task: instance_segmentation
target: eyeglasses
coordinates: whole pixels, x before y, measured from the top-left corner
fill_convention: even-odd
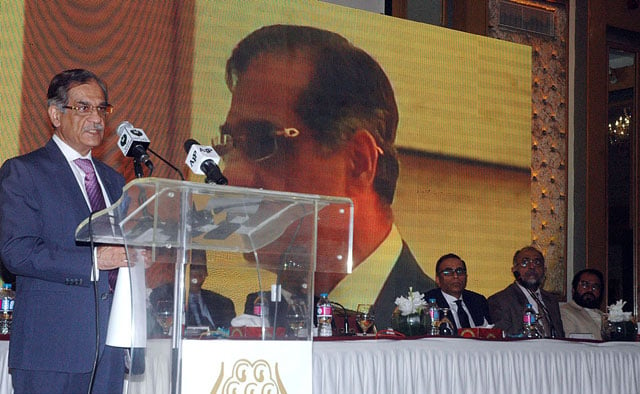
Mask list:
[[[455,269],[451,268],[447,268],[439,272],[441,273],[438,273],[444,276],[447,277],[453,276],[455,274],[458,276],[466,276],[467,272],[465,268],[460,267]]]
[[[539,267],[543,266],[544,262],[544,261],[538,258],[534,259],[526,258],[524,258],[521,262],[517,264],[523,268],[527,268],[528,266]]]
[[[213,142],[214,147],[220,155],[224,155],[228,153],[233,149],[238,149],[250,159],[257,162],[265,160],[271,157],[277,152],[279,147],[278,140],[282,138],[296,138],[301,133],[295,128],[281,128],[268,121],[252,121],[250,122],[245,122],[233,128],[226,124],[220,127],[220,135],[219,140]]]
[[[75,110],[77,114],[82,115],[88,115],[92,113],[95,108],[98,115],[102,117],[105,117],[113,112],[114,107],[111,104],[93,106],[88,104],[78,104],[74,106],[64,106],[62,108]]]
[[[587,281],[580,281],[579,284],[582,288],[583,289],[588,290],[586,289],[590,289],[595,292],[596,291],[600,291],[601,289],[601,285],[597,283],[591,283]]]

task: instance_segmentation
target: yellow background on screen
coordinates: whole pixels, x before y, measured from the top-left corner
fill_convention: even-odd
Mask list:
[[[529,169],[531,161],[531,51],[530,47],[437,27],[315,1],[253,1],[199,1],[196,6],[193,135],[207,141],[218,126],[223,123],[230,103],[230,95],[224,81],[224,65],[236,43],[253,30],[266,25],[282,23],[314,26],[339,33],[372,55],[381,65],[390,79],[396,93],[400,114],[397,145],[443,155]]]
[[[193,95],[192,134],[198,141],[209,141],[225,119],[232,98],[225,84],[224,66],[236,43],[255,29],[272,24],[310,25],[339,33],[374,57],[386,72],[394,88],[400,112],[397,146],[411,150],[401,154],[401,173],[394,210],[399,229],[426,273],[433,277],[435,262],[439,256],[451,252],[458,254],[466,261],[470,271],[468,288],[488,296],[506,286],[512,279],[510,268],[513,251],[531,243],[530,191],[529,174],[531,159],[531,49],[525,46],[315,1],[199,1],[196,5],[196,23]],[[252,278],[242,283],[239,271],[231,284],[222,277],[228,277],[228,267],[219,266],[212,269],[207,283],[233,298],[237,309],[242,309],[245,294],[236,294],[237,290],[250,285]],[[263,286],[272,283],[268,275],[263,278]]]
[[[0,101],[3,105],[0,105],[0,163],[18,154],[19,148],[19,120],[20,112],[22,71],[23,19],[23,12],[24,6],[21,1],[0,1],[0,26],[2,26],[2,34],[0,34]]]

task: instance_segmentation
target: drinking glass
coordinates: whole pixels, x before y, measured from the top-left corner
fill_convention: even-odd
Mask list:
[[[439,331],[440,335],[445,336],[453,336],[454,334],[453,330],[453,326],[449,317],[449,308],[440,308],[440,313],[441,317],[439,323]]]
[[[169,335],[171,327],[173,323],[173,302],[168,300],[163,300],[157,302],[155,312],[156,320],[161,327],[163,335]]]
[[[367,335],[367,333],[370,328],[374,324],[375,320],[375,316],[373,308],[373,305],[369,304],[358,304],[356,312],[356,320],[359,326],[362,331],[362,335]]]
[[[306,324],[306,320],[308,316],[306,312],[307,309],[304,303],[295,303],[288,304],[286,317],[290,332],[290,335],[295,338],[303,336]]]

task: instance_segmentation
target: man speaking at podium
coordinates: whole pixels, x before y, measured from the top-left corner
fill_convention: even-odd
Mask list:
[[[91,150],[102,143],[107,115],[112,111],[105,84],[94,74],[86,70],[76,69],[61,72],[52,79],[47,92],[48,117],[53,127],[53,137],[45,146],[32,152],[6,161],[0,170],[0,248],[2,262],[16,277],[17,290],[10,342],[9,363],[15,393],[116,393],[122,391],[125,366],[124,362],[125,350],[104,345],[112,300],[108,272],[127,265],[124,247],[98,246],[94,254],[88,245],[79,245],[75,240],[76,227],[93,212],[104,208],[120,198],[125,179],[114,170],[91,156]],[[96,352],[96,321],[99,329],[99,347]],[[97,300],[92,279],[97,277]],[[92,256],[99,270],[94,273]]]
[[[354,311],[358,302],[375,304],[377,328],[385,328],[390,325],[395,298],[406,294],[410,286],[415,290],[425,292],[435,286],[435,282],[423,272],[393,223],[392,203],[399,171],[397,153],[394,145],[398,120],[398,110],[391,84],[381,67],[372,57],[337,34],[312,27],[284,25],[262,27],[248,35],[236,47],[226,65],[227,83],[232,93],[231,105],[225,123],[221,128],[221,140],[227,144],[215,147],[223,156],[226,177],[231,185],[301,193],[349,197],[354,204],[353,274],[315,273],[315,293],[328,292],[331,299]],[[317,259],[320,270],[324,254],[331,253],[319,238]]]

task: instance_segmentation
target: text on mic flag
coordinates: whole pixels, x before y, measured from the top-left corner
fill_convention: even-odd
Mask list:
[[[202,164],[203,163],[208,160],[212,160],[215,164],[219,164],[220,160],[220,157],[217,153],[212,147],[208,146],[204,146],[196,144],[192,144],[187,155],[185,162],[194,173],[200,175],[206,175],[201,168]]]

